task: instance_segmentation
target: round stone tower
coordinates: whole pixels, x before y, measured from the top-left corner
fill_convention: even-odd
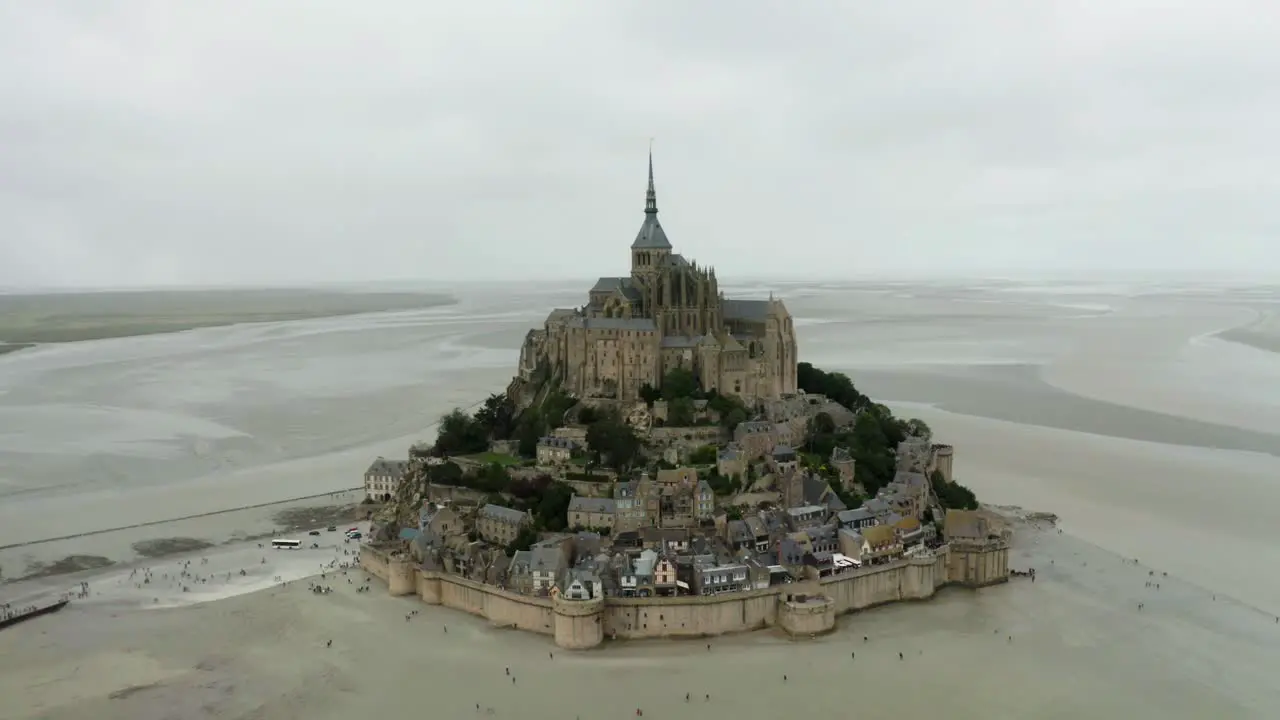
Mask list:
[[[603,599],[599,598],[588,600],[570,600],[557,595],[553,597],[555,641],[560,648],[579,650],[595,648],[603,642]]]

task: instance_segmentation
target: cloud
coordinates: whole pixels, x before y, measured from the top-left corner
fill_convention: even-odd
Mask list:
[[[116,1],[9,4],[0,8],[0,286],[301,283],[397,279],[508,279],[625,273],[628,246],[641,221],[647,141],[654,136],[660,215],[678,250],[716,268],[721,277],[1148,270],[1256,273],[1280,271],[1273,135],[1280,118],[1280,51],[1274,48],[1280,8],[1265,2],[1020,2],[799,4],[617,3],[237,3]]]

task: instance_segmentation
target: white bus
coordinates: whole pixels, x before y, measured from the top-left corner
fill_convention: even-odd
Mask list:
[[[301,547],[301,541],[289,539],[274,539],[271,544],[272,548],[277,549],[297,549]]]

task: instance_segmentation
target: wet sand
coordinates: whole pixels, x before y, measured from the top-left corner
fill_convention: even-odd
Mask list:
[[[1022,526],[1011,563],[1015,568],[1037,567],[1039,577],[975,592],[950,588],[931,601],[879,608],[842,617],[837,633],[815,640],[789,641],[767,631],[714,639],[709,653],[701,641],[613,642],[594,652],[558,651],[545,636],[491,628],[481,619],[385,594],[383,586],[360,594],[340,576],[330,576],[333,594],[316,596],[303,581],[226,599],[156,610],[112,600],[73,604],[56,617],[42,618],[0,634],[0,697],[6,698],[6,717],[60,719],[195,717],[326,720],[387,714],[456,718],[482,716],[540,719],[632,717],[637,706],[656,718],[732,717],[754,720],[801,712],[808,715],[985,718],[1239,718],[1266,717],[1280,702],[1280,691],[1269,676],[1280,661],[1280,628],[1269,615],[1133,563],[1064,534]]]
[[[256,593],[204,603],[230,589],[179,596],[167,610],[144,606],[155,596],[106,597],[0,634],[0,695],[19,717],[344,717],[376,711],[472,718],[478,701],[507,717],[632,717],[638,704],[648,717],[769,717],[811,711],[841,717],[873,712],[901,717],[1275,717],[1280,703],[1264,670],[1276,666],[1274,613],[1280,613],[1280,538],[1269,510],[1280,504],[1275,448],[1280,425],[1276,355],[1213,335],[1251,321],[1262,300],[1224,292],[1152,295],[1142,288],[885,285],[787,288],[806,361],[851,373],[861,390],[933,425],[939,439],[956,445],[956,475],[987,501],[1056,512],[1067,532],[1170,572],[1159,593],[1145,588],[1146,572],[1068,536],[1043,537],[1038,553],[1039,580],[980,592],[948,591],[930,603],[881,609],[843,619],[841,632],[813,643],[790,643],[764,633],[716,640],[711,665],[701,643],[618,644],[583,656],[555,653],[548,638],[490,629],[478,620],[375,593],[320,596],[268,589],[275,574],[309,573],[316,564],[262,571],[234,591]],[[134,565],[171,566],[175,559],[140,559],[137,543],[179,537],[211,542],[213,554],[242,552],[226,541],[272,531],[280,508],[235,509],[353,487],[374,455],[400,456],[448,408],[475,402],[506,384],[518,343],[549,307],[579,304],[582,285],[461,295],[460,305],[404,313],[242,326],[35,348],[0,360],[0,545],[23,543],[97,530],[108,533],[0,550],[6,576],[71,555],[103,557],[117,563],[107,570],[0,586],[6,601],[65,588],[83,576],[97,590]],[[683,707],[684,683],[714,695],[707,709]],[[174,522],[172,518],[213,510],[232,512]],[[517,689],[500,672],[519,667]],[[413,607],[422,611],[406,626],[402,614]]]

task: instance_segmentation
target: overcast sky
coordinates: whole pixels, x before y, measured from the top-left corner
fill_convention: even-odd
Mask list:
[[[1280,273],[1280,2],[1213,0],[773,2],[533,2],[122,0],[14,2],[0,2],[0,286],[97,286],[590,276],[627,273],[628,249],[642,220],[648,144],[654,140],[659,215],[677,251],[717,268],[720,278],[931,274],[1012,275],[1037,271],[1196,271]]]

